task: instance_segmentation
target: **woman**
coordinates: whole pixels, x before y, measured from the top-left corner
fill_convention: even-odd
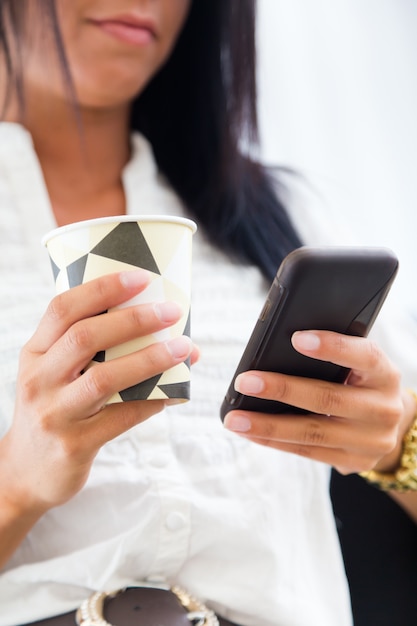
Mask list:
[[[344,473],[366,470],[392,471],[399,464],[403,437],[413,423],[416,407],[389,358],[369,339],[345,338],[328,332],[299,333],[292,338],[296,349],[315,358],[330,360],[353,369],[349,386],[329,385],[267,373],[247,373],[238,378],[240,392],[285,401],[312,412],[305,417],[228,414],[223,430],[218,414],[223,395],[263,301],[267,285],[284,254],[302,243],[326,243],[328,220],[294,204],[290,220],[276,191],[281,189],[253,158],[242,155],[241,145],[255,146],[254,3],[248,0],[110,0],[2,1],[1,8],[3,43],[2,62],[10,77],[3,91],[4,112],[0,132],[0,195],[3,242],[1,331],[4,338],[1,361],[4,366],[0,411],[4,436],[0,443],[1,626],[15,626],[51,617],[47,624],[74,624],[74,611],[92,593],[161,582],[184,587],[218,614],[221,624],[320,626],[351,623],[348,591],[328,494],[329,465]],[[189,214],[200,223],[194,241],[193,336],[203,355],[193,370],[192,402],[168,407],[161,401],[104,405],[116,390],[141,381],[189,357],[197,361],[197,351],[185,337],[173,344],[158,344],[131,356],[79,374],[96,351],[174,323],[180,314],[175,303],[151,304],[104,316],[96,315],[144,289],[148,279],[142,271],[99,279],[54,298],[45,255],[38,240],[51,227],[85,219],[128,212]],[[400,347],[398,357],[406,385],[415,380],[417,366],[408,362]],[[405,494],[404,501],[416,511],[415,494]],[[108,603],[108,619],[120,603]],[[407,348],[417,339],[410,333]]]

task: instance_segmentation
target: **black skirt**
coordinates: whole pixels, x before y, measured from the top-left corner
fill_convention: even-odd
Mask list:
[[[417,626],[417,525],[386,493],[370,485],[358,475],[342,476],[333,470],[331,484],[331,494],[351,595],[355,626]]]

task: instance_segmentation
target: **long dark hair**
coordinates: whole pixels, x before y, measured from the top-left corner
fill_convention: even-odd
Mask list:
[[[173,53],[165,65],[132,104],[131,126],[145,135],[152,145],[158,166],[183,201],[190,215],[198,221],[214,244],[240,261],[256,264],[268,279],[272,278],[283,256],[301,243],[279,194],[279,180],[252,155],[258,144],[257,99],[255,74],[256,60],[255,32],[256,0],[193,0],[188,18]],[[5,59],[12,78],[16,75],[7,46],[5,20],[12,24],[14,33],[18,34],[26,1],[0,0],[0,43],[5,51]],[[55,11],[54,0],[38,0],[39,7],[46,8],[64,68],[69,76]],[[15,87],[21,85],[17,77]]]
[[[0,0],[0,51],[3,55],[2,63],[7,77],[6,89],[3,102],[0,102],[0,120],[7,107],[9,96],[13,89],[16,93],[21,113],[24,113],[24,86],[22,66],[23,62],[21,51],[20,39],[25,36],[25,29],[29,28],[27,21],[29,6],[33,0]],[[43,20],[43,35],[47,34],[55,42],[55,50],[60,61],[63,74],[70,98],[75,105],[76,101],[75,92],[72,84],[71,75],[67,61],[64,46],[62,40],[56,11],[55,0],[37,0],[33,7],[36,11],[36,16]]]

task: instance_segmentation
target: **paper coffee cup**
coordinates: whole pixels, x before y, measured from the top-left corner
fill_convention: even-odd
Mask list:
[[[192,236],[197,226],[191,219],[170,216],[136,215],[98,218],[75,223],[54,229],[45,235],[42,240],[49,254],[57,293],[61,293],[73,287],[110,273],[144,268],[151,273],[151,281],[147,288],[136,296],[113,310],[141,303],[174,300],[183,307],[183,316],[175,325],[147,336],[141,337],[98,353],[89,366],[134,352],[158,341],[164,341],[184,334],[190,336],[191,255],[192,251]],[[190,364],[188,360],[148,380],[123,390],[111,397],[109,403],[148,399],[177,399],[185,401],[190,399]]]

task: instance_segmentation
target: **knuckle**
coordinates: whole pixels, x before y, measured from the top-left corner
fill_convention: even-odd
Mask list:
[[[398,436],[398,419],[391,419],[390,423],[384,434],[381,435],[379,442],[378,451],[381,457],[392,452],[397,444]]]
[[[42,414],[39,420],[39,424],[40,428],[43,433],[51,435],[51,434],[55,434],[56,428],[56,421],[55,416],[56,414],[53,408],[49,407],[48,409],[43,410]]]
[[[380,437],[395,435],[398,429],[399,424],[403,415],[403,405],[400,397],[395,396],[390,398],[384,396],[380,401],[374,415],[375,415],[379,429]]]
[[[342,354],[345,352],[346,348],[346,340],[345,336],[339,333],[335,333],[333,341],[334,341],[334,348],[337,353],[338,354]]]
[[[379,452],[379,459],[387,455],[393,451],[397,443],[397,437],[396,433],[392,432],[382,439]]]
[[[67,294],[63,293],[56,296],[51,300],[47,308],[46,312],[46,316],[55,321],[61,322],[66,320],[68,317],[68,313],[69,309],[67,301]]]
[[[373,341],[368,341],[368,355],[369,365],[371,369],[378,367],[382,358],[383,358],[383,354],[378,345]]]
[[[391,426],[391,428],[396,428],[401,419],[403,408],[402,404],[399,400],[398,402],[393,402],[385,405],[384,410],[384,420],[387,426]]]
[[[66,342],[68,347],[70,351],[75,350],[79,351],[80,350],[83,352],[92,345],[92,336],[91,331],[86,324],[80,322],[75,324],[69,328],[66,334]]]
[[[342,397],[340,393],[334,388],[329,386],[322,386],[318,392],[316,403],[316,412],[323,414],[330,415],[332,414],[337,415],[340,413],[340,409],[342,402]]]
[[[282,401],[284,401],[289,398],[290,390],[290,386],[287,381],[283,376],[280,380],[279,386],[273,387],[273,395],[274,399]]]
[[[40,384],[37,375],[32,373],[23,377],[23,378],[19,383],[19,390],[20,396],[23,401],[24,402],[32,405],[36,399],[39,394],[40,388]]]
[[[308,423],[307,428],[304,433],[304,444],[311,446],[322,446],[326,442],[326,438],[325,433],[320,422],[316,420],[313,420]]]
[[[111,278],[109,275],[105,275],[98,278],[92,283],[92,287],[93,287],[96,294],[100,300],[104,300],[108,297],[111,292],[111,284],[110,286]]]
[[[380,459],[391,452],[395,447],[397,441],[397,437],[394,431],[391,430],[387,432],[382,432],[378,435],[373,437],[372,441],[364,454],[365,460],[362,458],[362,464],[368,465],[371,470]]]
[[[368,471],[374,468],[380,459],[389,454],[393,451],[397,443],[397,434],[396,430],[391,430],[387,432],[381,433],[377,436],[374,436],[372,442],[368,447],[362,458],[360,460],[360,471]]]
[[[36,334],[32,335],[22,347],[19,356],[19,367],[21,368],[26,361],[35,355],[39,353],[39,350],[36,344]]]
[[[392,383],[395,388],[400,389],[401,387],[402,376],[401,372],[398,367],[397,367],[393,365],[391,367],[391,377]]]
[[[138,306],[134,306],[126,310],[127,316],[127,323],[136,328],[145,326],[146,321],[146,315],[143,307]]]
[[[112,378],[111,373],[105,364],[98,364],[91,367],[82,375],[85,393],[88,398],[100,399],[108,397],[112,390]]]
[[[272,420],[268,420],[263,424],[262,429],[262,438],[266,440],[271,442],[272,446],[272,442],[276,440],[276,432],[275,425]]]
[[[31,347],[31,343],[32,339],[30,339],[22,348],[19,355],[18,360],[18,369],[20,378],[24,379],[27,376],[33,375],[33,363]]]
[[[147,370],[152,373],[157,373],[163,371],[164,367],[168,366],[167,359],[170,355],[168,349],[162,350],[162,345],[158,343],[150,346],[146,349],[145,365]]]

